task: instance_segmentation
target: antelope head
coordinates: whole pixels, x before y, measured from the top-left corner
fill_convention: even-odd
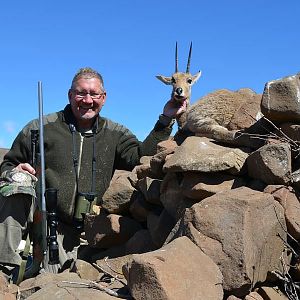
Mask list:
[[[175,58],[175,73],[170,77],[159,75],[156,76],[159,80],[168,85],[172,85],[173,86],[171,97],[178,102],[182,103],[186,100],[188,106],[190,102],[191,92],[191,88],[194,83],[199,79],[201,75],[201,70],[193,76],[190,72],[190,64],[192,49],[192,42],[190,45],[189,53],[186,71],[185,73],[181,72],[178,72],[178,54],[177,43],[176,41]]]

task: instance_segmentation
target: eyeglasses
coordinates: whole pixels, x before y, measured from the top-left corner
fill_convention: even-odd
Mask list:
[[[77,98],[80,99],[82,99],[88,96],[86,95],[88,95],[94,100],[98,99],[105,94],[104,92],[99,94],[100,93],[94,93],[92,92],[88,93],[84,91],[83,92],[75,90],[74,91],[75,93]]]

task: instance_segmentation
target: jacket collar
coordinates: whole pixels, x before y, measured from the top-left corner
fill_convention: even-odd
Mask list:
[[[72,124],[77,128],[77,122],[72,111],[71,106],[70,104],[67,104],[62,112],[62,119],[67,125]],[[97,134],[102,128],[105,122],[105,119],[98,115],[95,121],[93,128]]]

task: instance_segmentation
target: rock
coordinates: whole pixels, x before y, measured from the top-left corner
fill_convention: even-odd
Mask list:
[[[147,227],[151,235],[153,243],[159,248],[163,245],[166,239],[175,225],[175,220],[171,215],[170,216],[166,210],[163,210],[159,215],[154,213],[154,212],[150,213],[147,218]]]
[[[150,163],[151,157],[153,156],[142,156],[140,159],[140,164],[145,165],[149,165]]]
[[[75,272],[81,279],[84,279],[94,281],[98,281],[100,278],[100,274],[98,270],[94,268],[91,264],[83,260],[79,259],[77,259],[72,267],[71,272]]]
[[[87,283],[87,281],[82,279],[75,273],[65,272],[57,274],[49,273],[45,272],[40,274],[34,278],[27,279],[19,284],[20,288],[23,292],[21,293],[23,298],[30,299],[46,299],[44,300],[53,299],[78,299],[79,297],[78,285],[76,286],[71,286],[64,283],[64,281],[71,282],[78,282]],[[85,298],[79,298],[82,299],[87,299]],[[77,298],[74,296],[77,295]]]
[[[284,123],[280,125],[280,128],[284,134],[285,134],[294,141],[299,142],[300,140],[300,125],[288,122],[289,123]]]
[[[268,144],[264,146],[250,154],[247,159],[248,175],[256,179],[260,179],[267,184],[287,184],[290,180],[292,168],[292,162],[290,146],[288,143],[279,143],[275,144]]]
[[[127,171],[119,171],[117,170],[113,176],[113,177],[108,188],[104,194],[102,198],[103,201],[101,205],[108,213],[120,214],[124,213],[124,214],[128,213],[129,209],[130,201],[132,197],[136,190],[133,187],[129,179],[131,172]]]
[[[246,299],[244,300],[265,300],[265,298],[264,298],[256,292],[254,292],[256,291],[252,292],[244,298]]]
[[[117,297],[111,296],[103,291],[98,290],[94,288],[90,287],[88,282],[80,280],[76,280],[76,284],[72,283],[49,283],[41,289],[25,299],[32,300],[47,300],[51,299],[60,300],[78,300],[76,299],[85,300],[95,299],[100,300],[115,300]]]
[[[162,180],[146,177],[141,179],[137,182],[137,189],[141,191],[143,194],[145,198],[145,200],[152,204],[161,205],[160,198],[160,187]]]
[[[219,145],[206,138],[202,137],[191,136],[184,141],[180,147],[176,148],[174,153],[166,162],[163,168],[164,172],[183,172],[188,171],[211,172],[225,171],[231,174],[236,174],[240,172],[248,156],[248,154],[237,148],[230,148]]]
[[[182,215],[186,207],[190,207],[194,204],[194,200],[188,199],[187,197],[183,196],[178,177],[179,175],[175,173],[168,173],[165,177],[161,185],[161,194],[160,199],[163,206],[168,213],[177,221]]]
[[[279,288],[277,287],[270,287],[264,286],[257,289],[257,293],[263,298],[261,299],[279,300],[288,300],[289,298],[281,292]]]
[[[164,141],[162,141],[158,143],[157,148],[157,153],[164,152],[162,151],[169,150],[169,152],[170,152],[174,151],[177,146],[178,146],[176,142],[174,140],[170,139]]]
[[[134,219],[140,222],[146,222],[148,214],[153,210],[157,207],[156,206],[146,201],[142,193],[141,192],[137,192],[129,208],[131,215]]]
[[[137,180],[138,179],[142,178],[149,175],[146,174],[151,174],[150,161],[150,160],[152,156],[142,156],[140,160],[140,165],[135,166],[135,168],[131,171],[137,176]],[[152,175],[150,175],[148,176],[152,178]],[[133,187],[136,187],[134,184]]]
[[[128,217],[112,214],[106,215],[102,214],[100,215],[87,215],[85,219],[84,227],[85,231],[85,236],[90,246],[94,248],[100,248],[106,249],[115,246],[123,244],[131,238],[136,232],[143,227],[136,221]]]
[[[0,299],[7,300],[15,300],[18,292],[18,286],[14,284],[8,282],[8,280],[5,274],[0,271]]]
[[[153,173],[150,166],[150,162],[149,164],[141,165],[136,166],[133,170],[136,174],[138,179],[141,179],[145,177],[156,178],[156,175],[154,174]]]
[[[118,276],[118,278],[124,282],[126,282],[125,277],[122,270],[123,266],[132,260],[132,255],[125,255],[125,256],[113,258],[105,257],[104,259],[98,260],[96,262],[97,267],[98,265],[99,270],[103,272],[105,274],[109,274],[115,277]]]
[[[115,258],[120,257],[131,254],[139,254],[152,251],[157,249],[157,246],[153,242],[149,230],[145,229],[141,229],[134,234],[127,242],[121,245],[111,247],[105,250],[101,250],[92,253],[91,257],[91,261],[95,261],[98,260],[106,258],[104,257]]]
[[[163,167],[166,161],[167,157],[169,157],[169,155],[174,153],[174,149],[172,147],[171,149],[167,149],[163,151],[158,153],[151,158],[150,163],[152,173],[156,176],[153,178],[163,179],[164,175],[165,177],[165,171],[164,173]]]
[[[152,237],[148,229],[142,229],[138,231],[125,243],[126,254],[138,254],[147,252],[152,251],[157,249],[157,247],[154,243],[152,239]]]
[[[215,194],[224,191],[239,187],[246,185],[246,181],[243,177],[239,177],[219,172],[212,173],[192,172],[183,172],[183,179],[180,185],[182,190],[182,194],[187,197],[199,201]]]
[[[242,299],[237,297],[233,295],[231,295],[225,300],[242,300]],[[262,300],[263,300],[263,299],[262,298]]]
[[[300,119],[300,81],[299,74],[295,74],[297,75],[287,76],[283,78],[267,82],[264,88],[262,99],[261,108],[262,112],[270,121],[275,122],[283,123],[284,122],[298,122]]]
[[[247,295],[256,282],[264,282],[271,271],[281,269],[281,263],[280,258],[284,250],[284,245],[283,240],[286,240],[286,228],[283,207],[274,199],[272,195],[252,190],[245,187],[244,187],[220,193],[205,199],[198,203],[194,204],[191,208],[186,210],[179,232],[180,236],[186,235],[206,253],[220,268],[224,277],[224,288],[228,293],[239,297]]]
[[[132,255],[132,261],[123,267],[123,272],[127,280],[130,291],[135,300],[151,300],[155,299],[176,300],[188,299],[193,300],[199,299],[214,300],[223,299],[222,280],[222,275],[216,264],[186,237],[181,237],[160,249],[149,253],[138,255]]]
[[[288,232],[291,236],[297,240],[299,240],[300,236],[300,205],[298,197],[292,187],[285,186],[279,185],[270,185],[265,188],[264,192],[272,194],[275,200],[276,200],[283,206],[284,210],[287,227]]]
[[[263,192],[267,185],[266,183],[261,180],[257,179],[250,178],[247,182],[247,185],[245,185],[251,189]]]

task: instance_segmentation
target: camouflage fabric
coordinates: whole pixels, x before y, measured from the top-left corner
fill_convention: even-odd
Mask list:
[[[5,197],[10,196],[14,194],[29,194],[32,196],[36,197],[35,186],[37,181],[36,177],[26,172],[14,169],[12,170],[4,171],[1,176],[0,179],[0,194]]]

